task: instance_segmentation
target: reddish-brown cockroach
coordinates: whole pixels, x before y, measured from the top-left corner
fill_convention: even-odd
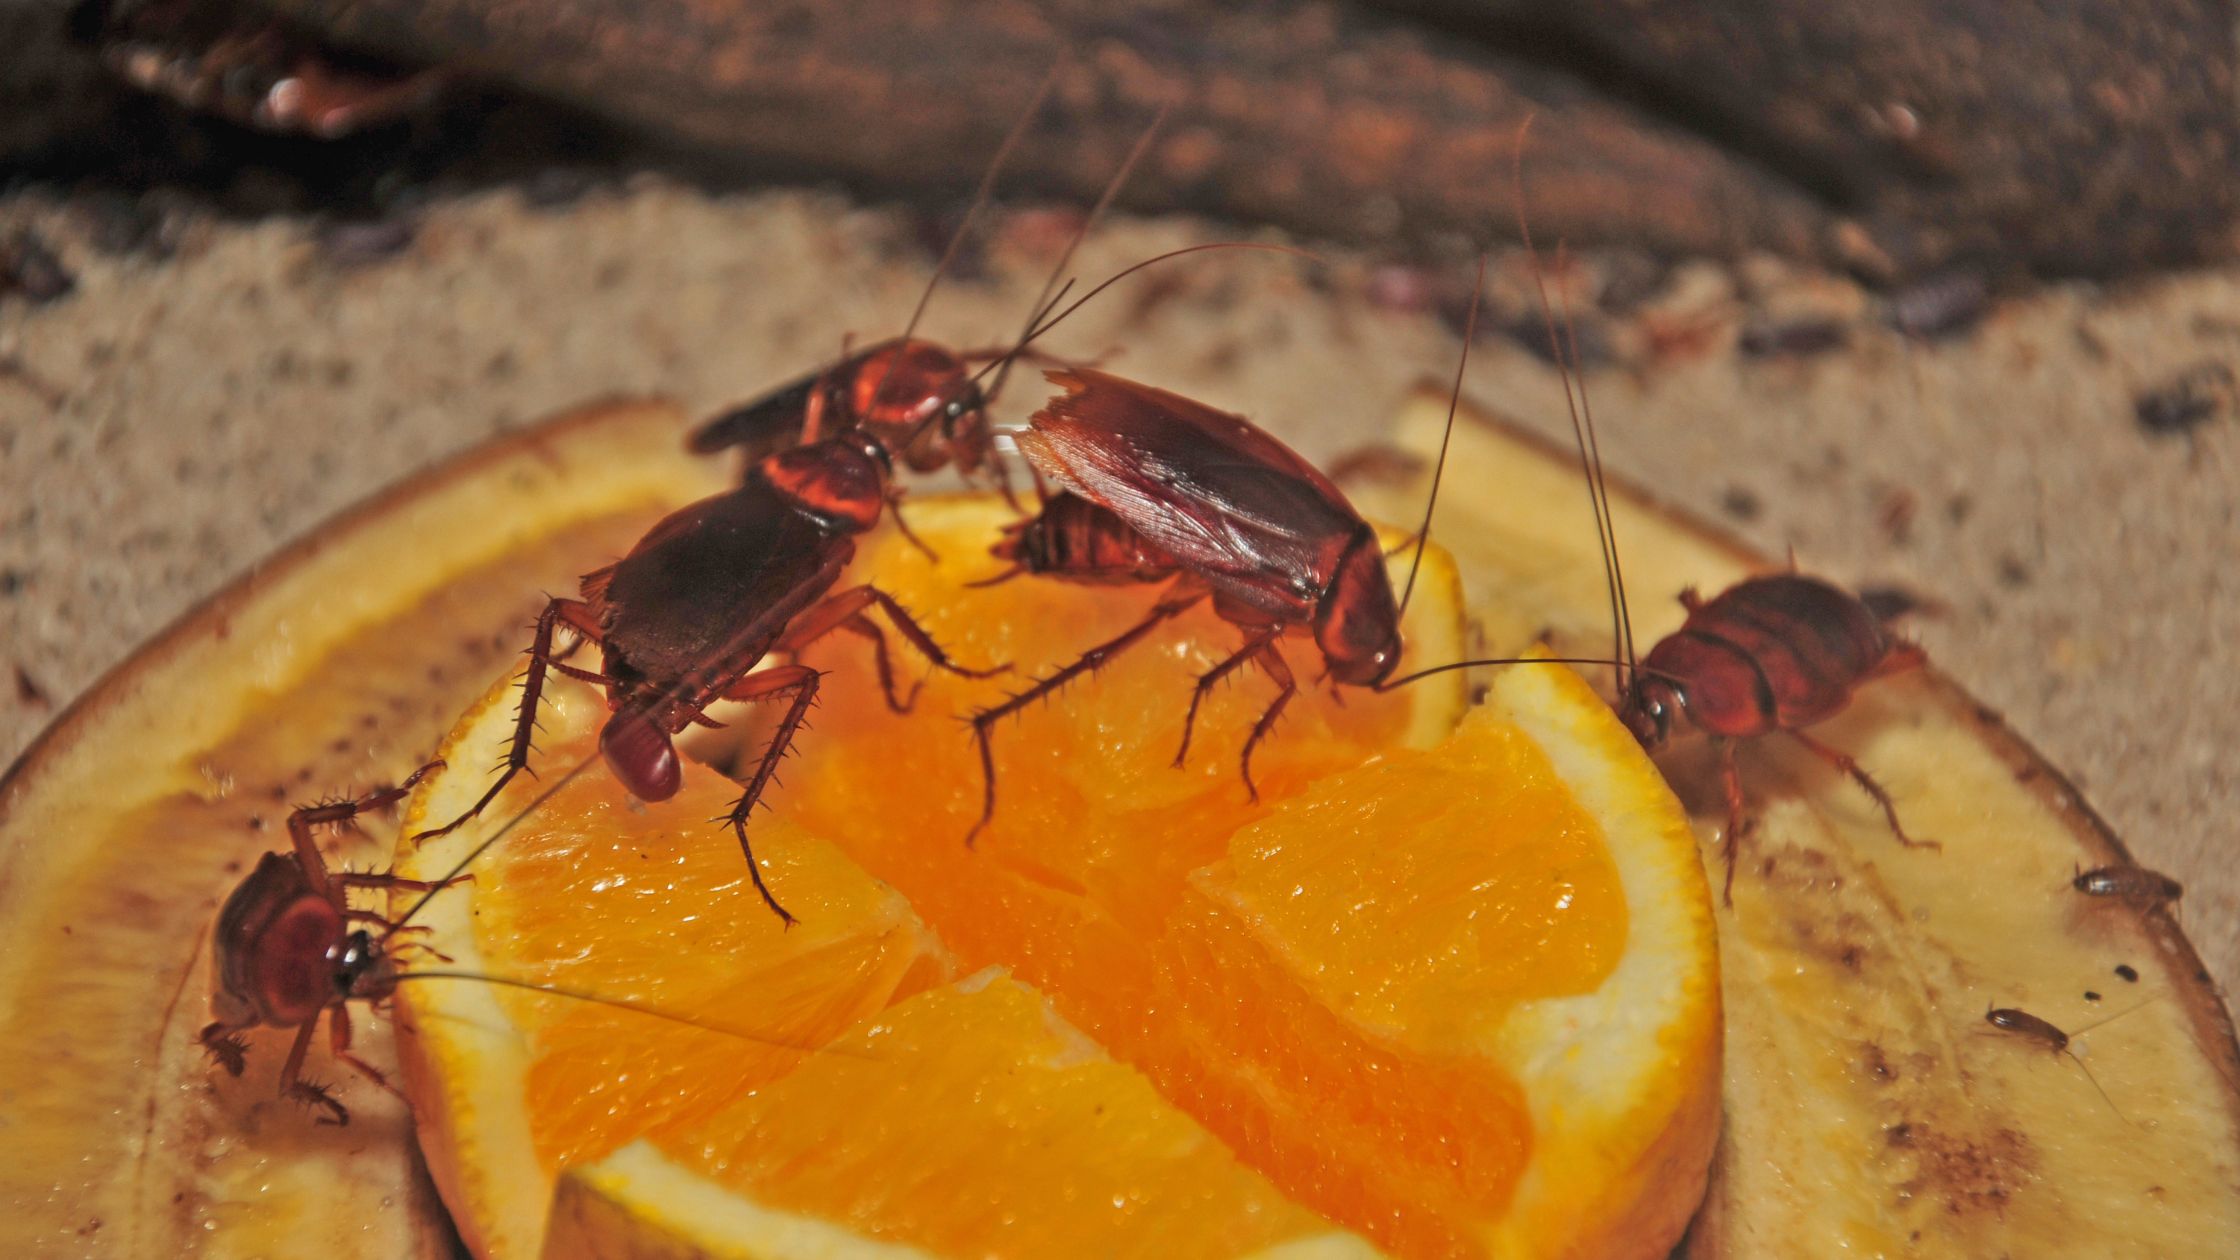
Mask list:
[[[767,747],[725,820],[740,841],[755,887],[773,912],[790,924],[793,919],[765,886],[745,826],[818,693],[820,672],[798,662],[756,669],[770,651],[794,652],[838,629],[871,639],[887,703],[899,711],[909,706],[895,691],[884,634],[865,614],[875,606],[935,667],[968,677],[988,677],[1008,667],[971,669],[955,664],[892,597],[869,584],[827,595],[854,554],[856,536],[872,528],[894,495],[889,440],[908,450],[947,415],[938,409],[908,431],[850,421],[819,442],[784,447],[753,461],[741,486],[683,508],[653,527],[621,561],[584,577],[578,599],[552,599],[536,622],[516,725],[502,770],[480,799],[456,819],[417,838],[447,833],[482,811],[528,763],[538,701],[552,671],[604,687],[612,713],[600,733],[599,750],[617,777],[642,800],[665,801],[681,787],[682,767],[673,738],[692,724],[713,724],[704,710],[719,699],[790,701]],[[601,646],[605,658],[599,671],[570,666],[554,657],[554,637],[561,626]],[[1030,110],[1004,142],[1007,154],[1033,116]],[[991,167],[974,210],[984,201],[997,167]],[[909,346],[917,315],[898,343]],[[1029,328],[1029,341],[1055,320]]]
[[[314,827],[347,824],[363,812],[398,800],[442,762],[426,764],[402,784],[351,800],[301,807],[288,819],[293,852],[266,854],[222,906],[212,934],[213,1019],[197,1039],[215,1062],[236,1078],[245,1070],[248,1031],[264,1025],[298,1030],[278,1081],[281,1096],[321,1111],[320,1123],[347,1125],[350,1114],[327,1085],[304,1078],[302,1065],[320,1017],[327,1017],[333,1057],[395,1094],[383,1072],[352,1053],[349,1002],[385,1003],[404,981],[465,980],[525,989],[608,1006],[784,1049],[818,1051],[819,1047],[712,1023],[638,1002],[536,981],[471,972],[397,966],[400,952],[415,947],[443,963],[451,960],[423,944],[398,939],[418,929],[408,924],[438,891],[468,879],[467,867],[596,758],[581,763],[456,864],[443,879],[419,882],[384,873],[329,872],[313,839]],[[420,890],[423,897],[395,921],[347,902],[354,888]]]
[[[313,839],[313,827],[351,822],[359,813],[395,802],[441,763],[430,763],[399,785],[347,800],[297,808],[287,821],[294,852],[266,854],[223,904],[212,938],[214,1020],[199,1033],[199,1043],[234,1077],[242,1073],[247,1052],[242,1032],[260,1026],[295,1028],[298,1032],[278,1079],[280,1095],[327,1112],[322,1123],[346,1124],[349,1115],[327,1086],[304,1078],[300,1071],[321,1014],[327,1015],[332,1055],[387,1089],[384,1074],[350,1052],[349,1001],[380,1001],[393,992],[397,973],[391,955],[362,924],[370,923],[392,932],[396,926],[379,914],[348,905],[351,888],[435,890],[439,884],[401,879],[389,874],[329,872]]]
[[[869,430],[854,429],[826,441],[777,452],[759,461],[741,487],[689,505],[658,523],[617,563],[584,576],[579,599],[554,598],[537,619],[513,738],[501,773],[469,811],[416,840],[451,831],[478,813],[528,764],[541,692],[549,671],[604,687],[611,712],[598,743],[609,767],[631,792],[650,803],[666,800],[682,786],[682,765],[673,738],[692,724],[715,725],[704,710],[720,699],[791,702],[726,821],[738,837],[756,888],[770,908],[789,923],[794,920],[765,886],[747,837],[747,817],[765,790],[818,693],[820,672],[798,662],[756,669],[771,650],[794,652],[839,629],[871,639],[888,703],[900,712],[909,703],[895,694],[884,634],[865,614],[875,606],[935,667],[976,679],[999,673],[955,664],[891,596],[868,584],[827,595],[855,553],[855,537],[874,526],[888,500],[891,469],[886,450]],[[568,665],[554,655],[555,633],[562,625],[603,649],[601,670]]]
[[[1001,391],[1011,364],[1020,357],[1041,360],[1029,345],[1056,323],[1046,303],[1086,234],[1106,210],[1152,142],[1167,114],[1163,108],[1137,141],[1096,204],[1080,222],[1032,307],[1018,341],[1002,349],[956,350],[911,336],[933,291],[928,288],[902,337],[843,354],[837,362],[718,416],[694,430],[687,443],[696,454],[741,447],[750,462],[789,446],[815,442],[852,428],[868,429],[907,469],[924,474],[952,465],[967,479],[984,468],[1007,499],[1013,499],[1003,461],[996,456],[987,410]],[[969,212],[948,243],[935,275],[945,272],[965,238],[973,216]],[[974,207],[986,200],[1004,157],[1001,153],[985,174]],[[1028,109],[1030,118],[1055,79],[1055,71]],[[996,377],[984,389],[981,382],[992,366]]]
[[[746,819],[773,778],[818,691],[820,673],[799,662],[756,669],[771,651],[794,652],[840,629],[870,639],[885,699],[898,712],[910,705],[895,689],[884,634],[866,614],[875,606],[934,667],[966,677],[989,677],[1009,666],[973,670],[955,663],[891,596],[867,584],[827,595],[853,556],[856,536],[872,528],[893,496],[889,452],[874,429],[853,426],[824,441],[777,451],[755,462],[742,486],[685,507],[654,526],[620,562],[585,576],[578,599],[551,599],[535,625],[514,735],[499,776],[466,813],[417,839],[448,832],[477,814],[528,764],[538,702],[550,671],[604,687],[612,713],[600,735],[600,750],[619,779],[642,800],[665,801],[681,787],[682,765],[673,740],[719,699],[791,701],[726,821],[737,835],[757,889],[775,914],[793,920],[764,885],[747,838]],[[562,626],[603,648],[603,668],[595,671],[566,664],[554,656],[555,635]]]
[[[1733,741],[1781,733],[1857,783],[1876,803],[1895,837],[1908,848],[1940,848],[1936,842],[1909,837],[1886,790],[1847,754],[1812,737],[1803,729],[1841,713],[1858,687],[1871,680],[1919,666],[1926,658],[1918,646],[1895,638],[1858,598],[1824,581],[1796,572],[1747,578],[1706,602],[1689,589],[1680,598],[1689,615],[1681,628],[1654,645],[1644,659],[1622,665],[1620,715],[1647,750],[1655,751],[1670,738],[1675,717],[1712,737],[1718,754],[1729,813],[1724,897],[1730,902],[1738,845],[1747,825],[1744,799]]]
[[[1210,596],[1218,614],[1246,630],[1244,648],[1199,678],[1190,715],[1209,688],[1246,663],[1258,663],[1279,687],[1242,751],[1249,789],[1249,757],[1297,688],[1276,644],[1287,626],[1311,624],[1333,683],[1389,690],[1450,670],[1521,662],[1512,657],[1459,661],[1391,678],[1400,650],[1398,618],[1407,598],[1394,602],[1372,531],[1329,482],[1286,447],[1242,419],[1174,395],[1099,373],[1075,370],[1046,374],[1065,389],[1017,440],[1024,455],[1083,501],[1059,497],[995,548],[1012,570],[1096,581],[1178,580],[1140,623],[972,721],[988,786],[974,836],[993,813],[991,725],[1107,661],[1162,622]],[[1654,752],[1672,736],[1675,718],[1714,739],[1728,805],[1726,900],[1747,818],[1733,741],[1782,732],[1851,778],[1875,800],[1897,838],[1908,847],[1940,847],[1905,834],[1888,793],[1847,755],[1812,738],[1802,729],[1840,713],[1860,684],[1922,663],[1921,649],[1894,637],[1861,601],[1825,582],[1792,572],[1748,578],[1708,601],[1683,591],[1687,622],[1641,657],[1636,653],[1591,407],[1577,382],[1577,340],[1560,335],[1525,217],[1519,133],[1517,182],[1520,232],[1532,258],[1549,354],[1561,371],[1604,562],[1617,658],[1531,658],[1535,663],[1606,664],[1618,668],[1617,712],[1644,747]],[[1444,469],[1443,442],[1417,544],[1419,560]],[[1466,334],[1448,421],[1450,433],[1471,337]]]
[[[1169,583],[1141,621],[971,719],[984,782],[983,810],[967,838],[969,844],[994,815],[993,725],[1130,649],[1160,624],[1203,602],[1245,635],[1242,646],[1196,679],[1174,764],[1184,764],[1200,704],[1211,689],[1247,664],[1257,666],[1278,688],[1242,746],[1239,770],[1254,800],[1251,757],[1298,690],[1279,640],[1294,627],[1310,630],[1331,685],[1382,689],[1402,656],[1400,622],[1415,575],[1396,601],[1376,532],[1330,480],[1305,459],[1250,421],[1169,392],[1083,367],[1044,373],[1062,392],[1034,415],[1016,445],[1037,469],[1065,489],[994,548],[1013,567],[993,581],[1024,573],[1092,583]],[[1477,310],[1474,295],[1460,360],[1465,365]],[[1428,509],[1415,546],[1418,565],[1428,533]]]
[[[1543,330],[1563,380],[1576,449],[1583,465],[1609,592],[1616,660],[1582,658],[1561,662],[1610,664],[1618,669],[1616,711],[1646,750],[1655,752],[1673,736],[1676,721],[1710,736],[1719,761],[1728,811],[1724,897],[1729,904],[1740,842],[1747,830],[1746,801],[1734,752],[1735,741],[1782,733],[1857,783],[1875,801],[1896,838],[1909,849],[1942,847],[1906,834],[1888,792],[1848,755],[1813,738],[1803,729],[1841,713],[1861,684],[1922,665],[1922,649],[1893,635],[1861,600],[1830,583],[1795,572],[1750,576],[1706,601],[1691,589],[1679,595],[1688,615],[1681,628],[1653,645],[1645,658],[1636,652],[1607,487],[1591,410],[1578,370],[1575,338],[1560,334],[1524,208],[1521,139],[1516,180],[1519,231],[1533,264]],[[1387,684],[1395,687],[1444,670],[1515,661],[1487,660],[1434,667]]]
[[[2135,866],[2111,866],[2085,870],[2078,867],[2072,881],[2074,891],[2097,898],[2111,898],[2145,905],[2173,903],[2182,898],[2183,886],[2178,880],[2153,870]]]
[[[846,429],[863,428],[887,443],[908,444],[889,448],[912,472],[931,472],[952,464],[967,479],[985,467],[1000,488],[1007,488],[1003,462],[993,457],[993,437],[986,417],[991,393],[983,390],[970,364],[1002,358],[1009,350],[956,351],[922,339],[895,339],[852,353],[822,370],[707,422],[692,434],[688,444],[695,453],[712,453],[733,447],[742,447],[750,461],[787,447],[813,442]]]

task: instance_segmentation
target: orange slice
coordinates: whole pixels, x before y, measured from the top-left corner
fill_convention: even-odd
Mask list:
[[[839,1225],[946,1255],[979,1254],[996,1238],[1005,1255],[1135,1255],[1222,1260],[1283,1243],[1339,1237],[1324,1220],[1294,1204],[1155,1092],[1141,1075],[1111,1060],[1056,1017],[1034,991],[992,972],[909,999],[802,1065],[795,1074],[712,1116],[673,1145],[676,1163],[716,1186],[735,1187],[763,1210]]]
[[[439,895],[430,944],[485,968],[632,998],[799,1047],[712,1048],[713,1033],[606,1007],[449,981],[404,985],[415,1093],[440,1186],[484,1254],[534,1254],[544,1192],[571,1166],[551,1246],[563,1254],[727,1254],[694,1219],[820,1241],[736,1254],[1147,1254],[1240,1255],[1273,1245],[1386,1249],[1402,1255],[1663,1254],[1700,1195],[1716,1117],[1717,987],[1708,902],[1686,823],[1660,778],[1584,682],[1558,667],[1509,669],[1462,726],[1457,675],[1384,696],[1319,688],[1310,641],[1285,642],[1303,689],[1255,760],[1257,803],[1237,776],[1242,741],[1274,690],[1256,675],[1208,694],[1185,768],[1171,767],[1193,678],[1235,649],[1235,629],[1195,612],[997,734],[998,814],[973,850],[962,842],[981,800],[977,758],[953,718],[1003,695],[1002,684],[933,677],[910,715],[887,712],[860,646],[818,644],[807,659],[830,671],[816,725],[755,837],[765,876],[804,925],[788,933],[754,903],[734,844],[709,824],[728,786],[696,769],[678,800],[634,810],[601,772],[570,785],[485,857],[476,883]],[[912,522],[944,562],[883,536],[868,543],[853,577],[892,591],[960,661],[1010,660],[1037,677],[1142,616],[1149,593],[1028,580],[968,591],[1006,514],[983,500],[913,503]],[[1411,662],[1459,656],[1459,584],[1435,548],[1410,611]],[[545,739],[554,768],[581,757],[602,706],[571,684]],[[486,766],[511,716],[501,690],[454,735],[454,766]],[[406,859],[410,874],[438,873],[529,795],[524,786],[473,827]],[[408,825],[460,807],[484,782],[480,770],[439,775],[414,803]],[[1013,977],[967,993],[949,978],[994,967]]]
[[[897,998],[949,977],[938,946],[904,901],[831,846],[779,819],[757,828],[757,854],[806,918],[790,932],[760,904],[734,844],[707,824],[735,795],[716,775],[701,773],[659,810],[637,804],[605,773],[588,773],[562,785],[536,812],[473,865],[473,880],[432,897],[413,920],[448,963],[407,952],[408,970],[476,973],[564,988],[681,1017],[644,1014],[604,1003],[448,978],[402,985],[400,1054],[431,1167],[478,1255],[536,1256],[554,1169],[597,1158],[630,1141],[683,1128],[794,1069],[804,1055]],[[417,850],[405,841],[398,868],[435,878],[449,872],[536,791],[534,782],[501,797],[486,820]],[[546,744],[565,765],[584,759],[603,707],[591,693],[559,688],[545,714]],[[518,692],[510,683],[492,689],[443,748],[452,765],[488,765],[478,750],[504,737]],[[474,800],[479,775],[445,770],[412,802],[403,835]]]

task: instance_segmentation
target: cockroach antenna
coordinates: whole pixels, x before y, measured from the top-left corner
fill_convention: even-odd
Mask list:
[[[1070,50],[1061,49],[1026,107],[1008,133],[981,178],[964,217],[950,237],[897,343],[906,346],[916,331],[940,282],[946,277],[976,221],[989,204],[998,177],[1021,142],[1071,60]],[[885,399],[885,391],[893,378],[894,361],[890,361],[871,394],[874,404]]]
[[[1174,108],[1175,102],[1170,99],[1160,107],[1087,214],[1055,263],[1030,309],[1028,317],[1019,335],[1018,347],[1023,349],[1041,321],[1062,297],[1061,279],[1087,235],[1106,212],[1150,148]],[[1000,366],[986,391],[991,396],[999,394],[1019,351],[1015,350],[996,361]]]
[[[1638,666],[1617,543],[1597,436],[1592,423],[1591,403],[1575,382],[1580,366],[1575,326],[1565,293],[1562,326],[1570,335],[1561,336],[1531,229],[1523,161],[1534,116],[1528,115],[1519,127],[1513,156],[1512,177],[1518,232],[1531,266],[1542,323],[1563,384],[1575,446],[1587,475],[1587,488],[1604,566],[1613,630],[1613,651],[1617,657],[1619,696],[1627,695]],[[1566,259],[1563,244],[1558,245],[1558,266],[1563,267]]]
[[[1464,379],[1481,303],[1487,262],[1486,256],[1482,251],[1479,256],[1443,433],[1422,520],[1416,535],[1414,552],[1399,605],[1400,615],[1405,615],[1428,542],[1432,521],[1455,426]]]

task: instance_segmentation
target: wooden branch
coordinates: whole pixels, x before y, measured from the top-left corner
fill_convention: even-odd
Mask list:
[[[1577,242],[1621,242],[1667,253],[1730,254],[1754,247],[1828,260],[1893,279],[1959,261],[2073,274],[2217,257],[2231,251],[2239,130],[2228,6],[2219,0],[1561,0],[1274,0],[1242,7],[1163,0],[804,0],[787,6],[731,0],[265,0],[284,15],[344,44],[463,68],[514,89],[559,99],[660,136],[777,167],[893,190],[968,186],[1062,47],[1078,62],[1016,160],[1006,187],[1084,199],[1100,188],[1159,102],[1179,100],[1174,121],[1124,198],[1141,210],[1183,207],[1357,241],[1479,240],[1510,221],[1510,166],[1520,121],[1534,115],[1530,172],[1535,223]]]

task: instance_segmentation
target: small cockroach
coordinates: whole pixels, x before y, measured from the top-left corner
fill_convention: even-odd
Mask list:
[[[2111,866],[2086,870],[2078,868],[2070,884],[2076,891],[2091,897],[2116,899],[2144,905],[2173,903],[2182,897],[2183,885],[2175,879],[2154,870],[2135,866]]]
[[[2034,1042],[2056,1056],[2065,1056],[2078,1067],[2115,1114],[2127,1123],[2131,1123],[2083,1061],[2070,1046],[2076,1037],[2135,1012],[2156,999],[2150,999],[2133,1007],[2104,1017],[2069,1033],[2047,1020],[2018,1008],[1994,1007],[1987,1009],[1984,1020],[1998,1031]]]
[[[582,761],[437,880],[417,882],[386,873],[330,872],[314,842],[315,827],[347,824],[363,812],[397,801],[443,762],[426,764],[401,784],[348,800],[301,807],[288,818],[292,852],[266,854],[224,902],[212,933],[212,1020],[196,1038],[214,1062],[237,1078],[245,1069],[248,1046],[245,1034],[256,1027],[294,1028],[297,1032],[279,1077],[279,1095],[318,1111],[318,1123],[346,1125],[350,1114],[329,1085],[306,1078],[302,1069],[320,1017],[327,1018],[332,1057],[392,1093],[398,1093],[380,1070],[353,1053],[349,1003],[385,1004],[403,982],[444,979],[484,982],[591,1002],[783,1049],[822,1053],[820,1047],[708,1022],[634,1001],[536,981],[464,971],[399,967],[399,956],[414,948],[443,963],[451,959],[404,936],[421,930],[409,922],[440,891],[466,880],[469,865],[596,760]],[[350,889],[419,890],[423,897],[396,920],[348,904]]]
[[[2216,359],[2194,364],[2155,387],[2140,393],[2134,400],[2134,414],[2141,429],[2152,436],[2195,435],[2198,428],[2219,417],[2231,415],[2240,399],[2240,380],[2230,365]]]
[[[287,823],[294,851],[266,854],[223,904],[212,937],[213,1021],[198,1034],[201,1046],[234,1077],[243,1073],[246,1055],[245,1031],[262,1025],[298,1030],[278,1080],[280,1095],[326,1112],[323,1123],[347,1124],[348,1113],[325,1085],[304,1078],[300,1070],[321,1015],[328,1016],[331,1054],[384,1088],[391,1088],[383,1073],[350,1052],[349,1001],[384,1001],[394,990],[396,971],[391,952],[381,946],[398,927],[379,914],[349,906],[347,892],[354,888],[435,890],[439,884],[401,879],[389,874],[329,872],[313,839],[315,826],[347,824],[363,812],[395,802],[442,762],[422,766],[402,784],[346,800],[297,808]],[[379,943],[364,923],[384,929]]]

